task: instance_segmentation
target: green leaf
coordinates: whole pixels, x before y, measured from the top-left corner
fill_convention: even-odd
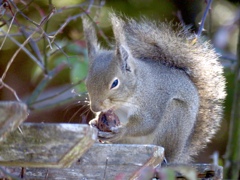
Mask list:
[[[86,77],[88,70],[88,62],[84,61],[80,61],[82,62],[75,62],[72,67],[70,74],[71,82],[75,83],[79,82],[79,81],[84,79]],[[84,83],[82,83],[80,84],[76,86],[75,85],[75,90],[80,93],[85,92],[86,92],[86,87]]]

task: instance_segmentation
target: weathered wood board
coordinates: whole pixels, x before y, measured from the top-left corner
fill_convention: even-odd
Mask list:
[[[26,171],[23,176],[27,179],[54,179],[69,180],[84,179],[91,180],[102,179],[111,180],[120,175],[123,179],[130,179],[130,177],[137,177],[137,172],[142,166],[147,165],[145,166],[155,167],[162,162],[164,157],[163,148],[158,146],[150,145],[136,145],[114,144],[100,144],[96,143],[79,159],[76,155],[75,161],[70,168],[57,169],[55,168],[26,168]],[[5,168],[6,171],[13,173],[11,174],[19,177],[21,173],[21,168],[12,168],[8,167],[10,168]]]
[[[90,148],[95,141],[97,136],[97,130],[87,125],[74,124],[70,124],[32,123],[24,123],[18,127],[20,128],[10,133],[6,136],[4,141],[0,142],[0,165],[7,166],[35,167],[53,167],[57,168],[68,167],[79,157]]]
[[[138,179],[142,172],[147,172],[140,170],[144,167],[150,167],[150,172],[154,168],[161,164],[164,158],[164,148],[153,145],[137,145],[115,144],[106,144],[94,143],[97,136],[97,130],[87,125],[74,124],[28,123],[24,123],[16,130],[11,132],[6,136],[5,140],[0,142],[0,178],[17,179],[60,179],[64,180],[87,179],[89,180],[94,179]],[[197,169],[198,178],[222,179],[222,167],[206,164],[200,164],[198,165],[186,165]],[[170,164],[169,168],[177,171],[184,168],[179,167],[175,168]],[[184,179],[179,173],[175,178]]]
[[[128,169],[127,165],[124,170],[118,169],[117,165],[115,170],[114,168],[115,175],[113,172],[109,172],[110,169],[106,165],[105,167],[101,167],[97,165],[91,165],[91,167],[87,166],[86,169],[89,168],[86,172],[84,171],[84,167],[80,167],[81,163],[78,162],[73,164],[71,168],[60,169],[44,168],[31,168],[11,167],[0,167],[0,178],[10,177],[14,179],[21,180],[23,179],[28,180],[38,180],[42,179],[47,180],[68,180],[80,179],[84,180],[101,179],[117,179],[121,180],[130,179],[130,175],[132,180],[134,179],[133,175],[137,172],[129,172],[133,168]],[[223,176],[223,168],[220,166],[209,164],[193,164],[189,165],[197,170],[197,178],[203,180],[222,180]],[[178,172],[175,177],[180,180],[185,180],[187,179],[180,174]],[[102,172],[105,174],[99,173],[101,174],[95,174],[96,168],[102,168]],[[109,177],[108,173],[110,173],[114,176]],[[93,175],[87,175],[86,173],[90,173]],[[97,175],[104,175],[102,177]],[[136,180],[138,178],[135,176]]]
[[[14,101],[0,101],[0,141],[4,140],[4,139],[8,133],[14,130],[26,119],[28,115],[28,111],[27,106],[23,103],[18,102]]]

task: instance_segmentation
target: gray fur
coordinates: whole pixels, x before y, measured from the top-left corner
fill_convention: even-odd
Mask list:
[[[192,36],[181,30],[173,31],[170,25],[163,23],[150,22],[149,20],[143,20],[137,23],[134,19],[121,18],[113,13],[111,15],[112,24],[116,41],[116,46],[115,50],[103,50],[98,48],[95,32],[90,28],[94,28],[85,21],[84,26],[84,30],[88,46],[90,62],[89,72],[86,82],[91,104],[92,111],[105,111],[109,109],[113,109],[120,119],[122,126],[118,128],[113,128],[113,133],[99,132],[99,139],[116,143],[158,144],[165,148],[166,157],[169,162],[185,163],[191,161],[191,156],[196,155],[206,144],[212,137],[216,131],[222,118],[222,103],[225,97],[225,80],[223,76],[223,69],[218,61],[218,57],[215,52],[208,43],[203,43],[195,42]],[[120,83],[118,89],[110,89],[113,78],[118,78]]]

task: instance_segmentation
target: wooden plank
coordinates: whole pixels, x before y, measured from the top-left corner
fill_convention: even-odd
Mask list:
[[[85,177],[81,171],[80,174],[78,169],[77,171],[77,164],[75,164],[72,168],[64,169],[60,169],[38,168],[29,168],[23,169],[20,167],[0,167],[0,178],[6,178],[6,175],[17,178],[17,177],[21,177],[22,174],[25,179],[54,179],[59,179],[63,180],[70,179],[68,180],[81,179],[86,179],[90,180],[95,178],[98,179],[103,179],[105,178],[99,176],[98,178],[94,177],[87,176],[87,174]],[[197,176],[198,179],[216,180],[220,180],[222,179],[223,169],[221,166],[209,164],[193,164],[189,166],[197,170],[198,175]],[[112,177],[112,178],[107,175],[106,175],[105,179],[114,179],[116,176],[120,178],[117,179],[128,179],[128,172],[124,171],[119,173],[119,174]],[[186,180],[187,179],[178,173],[176,175],[176,179]],[[165,172],[164,176],[168,176],[169,171],[165,171]],[[103,170],[105,170],[106,174],[110,172],[107,168]],[[91,172],[93,174],[95,173],[93,168]],[[209,175],[209,174],[209,169],[211,173],[211,175]],[[143,171],[147,174],[149,172]],[[180,165],[180,168],[182,168],[182,165]],[[162,169],[162,170],[166,169],[166,167]],[[153,174],[151,171],[149,174]]]
[[[90,180],[103,179],[113,179],[116,177],[120,177],[123,179],[129,179],[134,176],[135,178],[139,177],[137,171],[143,166],[155,167],[163,161],[164,149],[161,147],[153,145],[136,145],[114,144],[95,144],[79,159],[75,156],[75,161],[70,168],[57,169],[55,168],[27,168],[24,177],[27,179],[58,179],[65,180],[86,179]],[[18,176],[21,172],[21,168],[16,168],[10,167],[5,169],[6,172],[12,172],[13,175]]]
[[[12,101],[0,101],[0,141],[4,140],[4,139],[8,133],[14,130],[26,119],[28,115],[28,111],[27,106],[23,103]]]
[[[1,142],[0,147],[0,165],[6,166],[41,167],[53,167],[57,168],[68,167],[79,157],[87,150],[90,148],[95,141],[97,136],[97,130],[87,125],[73,124],[54,124],[46,123],[48,124],[38,123],[23,123],[19,128],[21,130],[16,130],[8,134],[5,140]]]
[[[95,144],[80,158],[76,157],[74,162],[71,167],[67,168],[60,169],[52,168],[28,168],[23,169],[20,167],[0,167],[0,171],[2,170],[2,173],[0,172],[0,178],[4,178],[6,174],[16,177],[20,177],[21,175],[26,179],[59,179],[64,180],[87,179],[89,180],[94,179],[137,179],[142,173],[146,173],[150,175],[154,174],[153,170],[156,166],[162,162],[163,158],[163,148],[157,146],[149,145],[141,145],[99,144]],[[191,169],[196,169],[197,174],[198,178],[203,179],[222,179],[222,174],[223,168],[220,166],[209,164],[195,164],[183,165],[169,164],[162,169],[167,169],[179,172],[186,170],[187,175]],[[186,179],[185,177],[178,173],[176,175],[176,179]],[[161,168],[157,170],[161,170]]]

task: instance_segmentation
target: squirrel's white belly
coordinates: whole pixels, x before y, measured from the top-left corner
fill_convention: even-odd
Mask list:
[[[126,125],[128,122],[129,117],[135,113],[136,112],[136,108],[132,107],[132,106],[130,107],[126,104],[115,110],[114,111],[114,112],[118,117],[120,121],[121,125]]]

